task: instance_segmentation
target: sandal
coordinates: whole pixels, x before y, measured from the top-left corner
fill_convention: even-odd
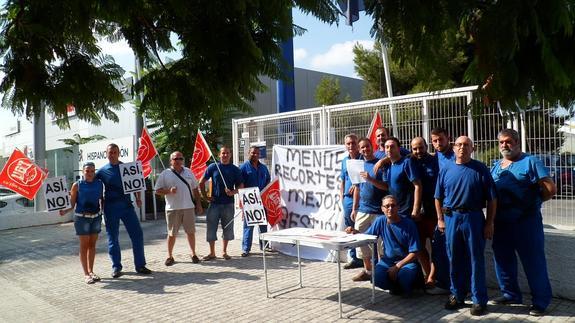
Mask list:
[[[90,275],[86,275],[84,280],[86,284],[94,284],[95,282],[95,281]]]
[[[213,260],[217,258],[215,255],[207,255],[203,257],[202,260],[204,261],[208,261]]]
[[[200,259],[195,255],[194,254],[191,258],[193,263],[199,263],[200,261]]]
[[[91,274],[90,272],[90,277],[96,282],[100,281],[101,279],[100,277],[92,272]]]
[[[165,265],[168,266],[172,266],[175,262],[174,258],[172,257],[168,257],[165,261]]]
[[[230,260],[231,259],[231,255],[230,257],[227,253],[225,253],[221,256],[226,260]]]

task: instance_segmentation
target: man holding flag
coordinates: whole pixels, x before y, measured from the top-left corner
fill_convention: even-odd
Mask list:
[[[237,194],[239,188],[243,188],[243,181],[240,169],[231,163],[231,149],[223,145],[219,152],[220,161],[209,165],[199,184],[201,194],[205,194],[205,184],[207,180],[212,180],[212,195],[208,198],[210,205],[207,211],[206,219],[207,223],[207,240],[210,246],[210,254],[202,258],[205,261],[216,259],[215,250],[215,242],[217,239],[217,229],[218,223],[221,223],[223,234],[223,253],[222,257],[227,260],[232,259],[227,253],[228,242],[234,239],[234,231],[233,227],[234,215],[234,194]]]
[[[240,168],[245,188],[246,187],[258,187],[262,191],[269,183],[271,179],[269,171],[266,166],[259,162],[260,150],[258,146],[252,146],[249,150],[249,158]],[[241,257],[248,257],[251,248],[253,237],[254,226],[248,226],[246,221],[244,221],[243,229],[242,250]],[[263,233],[267,232],[267,225],[259,225],[259,232]],[[262,242],[260,239],[260,250],[264,248]]]

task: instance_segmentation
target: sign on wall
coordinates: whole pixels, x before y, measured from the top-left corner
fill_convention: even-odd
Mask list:
[[[119,159],[123,162],[130,162],[135,160],[137,151],[135,153],[134,149],[135,145],[134,136],[111,139],[106,139],[101,141],[79,145],[79,161],[78,169],[82,169],[82,165],[86,162],[93,162],[97,170],[108,163],[106,152],[107,146],[111,143],[117,144],[120,150],[120,154]]]

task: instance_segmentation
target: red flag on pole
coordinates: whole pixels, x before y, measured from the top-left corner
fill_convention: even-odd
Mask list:
[[[33,201],[35,195],[41,187],[47,175],[40,167],[36,165],[19,150],[15,149],[6,163],[0,174],[0,185],[1,185]]]
[[[280,191],[279,178],[277,178],[267,185],[261,193],[262,202],[266,211],[268,223],[272,226],[279,222],[282,218],[281,201],[281,195]]]
[[[151,174],[152,170],[150,163],[151,160],[158,154],[156,150],[151,137],[148,132],[145,126],[142,130],[141,136],[139,139],[139,143],[138,152],[136,160],[142,161],[143,171],[145,179]]]
[[[202,178],[207,167],[206,163],[212,155],[211,151],[205,139],[200,131],[198,130],[195,142],[194,151],[192,159],[190,168],[198,181]]]
[[[378,146],[376,138],[376,130],[381,127],[383,126],[382,119],[380,115],[378,110],[376,110],[374,116],[367,134],[367,138],[369,139],[372,144],[372,147],[375,152],[378,148]]]

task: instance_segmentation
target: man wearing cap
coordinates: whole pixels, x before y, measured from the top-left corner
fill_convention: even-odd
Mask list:
[[[176,151],[170,155],[170,168],[164,170],[159,176],[155,185],[156,194],[164,196],[166,203],[165,208],[168,237],[167,238],[168,256],[165,262],[166,267],[174,264],[173,250],[180,225],[184,227],[191,252],[191,259],[193,263],[199,263],[200,261],[196,253],[195,246],[195,222],[196,214],[201,214],[203,211],[200,196],[198,190],[198,183],[195,177],[189,168],[184,167],[184,158],[182,152]]]

